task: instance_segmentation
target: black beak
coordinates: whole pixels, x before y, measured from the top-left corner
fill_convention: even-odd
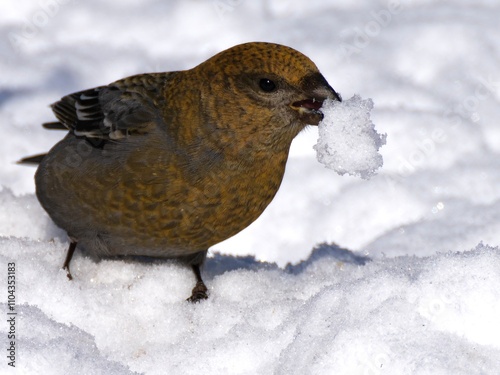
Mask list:
[[[341,96],[331,87],[323,76],[319,73],[314,73],[303,80],[302,86],[304,93],[305,99],[299,100],[292,103],[291,107],[299,112],[299,116],[306,124],[317,125],[323,118],[323,114],[320,110],[324,101],[327,99],[342,101]]]

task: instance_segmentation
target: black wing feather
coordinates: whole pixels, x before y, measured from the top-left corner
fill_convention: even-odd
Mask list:
[[[159,117],[158,103],[163,99],[161,95],[166,79],[171,73],[154,73],[134,76],[123,79],[107,86],[102,86],[82,91],[68,95],[52,105],[52,109],[60,123],[62,124],[76,135],[91,138],[111,139],[115,140],[124,138],[133,133],[145,133]]]
[[[167,80],[178,72],[169,73],[155,73],[132,76],[106,86],[102,86],[67,95],[51,106],[58,122],[43,123],[43,127],[49,129],[66,129],[78,136],[88,137],[91,143],[102,145],[102,141],[122,139],[131,134],[146,134],[150,128],[162,120],[162,114],[160,109],[164,106],[163,90]],[[18,163],[23,164],[37,164],[41,163],[46,154],[40,154],[21,159]]]

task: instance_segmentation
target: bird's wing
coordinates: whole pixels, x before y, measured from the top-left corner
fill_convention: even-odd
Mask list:
[[[61,124],[76,135],[91,138],[97,138],[109,140],[121,140],[131,134],[147,133],[149,128],[155,124],[155,120],[161,115],[159,108],[162,108],[163,90],[166,82],[173,73],[153,73],[133,76],[115,82],[109,85],[93,88],[68,95],[52,105],[55,115]],[[63,126],[54,126],[51,122],[49,128],[60,128]]]

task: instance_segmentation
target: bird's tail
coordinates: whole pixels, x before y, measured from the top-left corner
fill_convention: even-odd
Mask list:
[[[42,126],[47,129],[54,130],[64,130],[68,131],[68,128],[61,123],[56,121],[57,122],[53,122],[43,123]]]
[[[43,159],[47,154],[45,152],[44,154],[40,154],[27,157],[20,159],[22,160],[17,161],[17,164],[33,165],[37,165],[41,163]]]
[[[40,154],[26,157],[20,160],[16,162],[19,164],[32,165],[36,165],[40,164],[43,159],[47,154],[45,152],[44,154]],[[57,122],[51,122],[47,123],[43,123],[42,126],[47,129],[54,130],[67,130],[69,129],[62,124],[63,123]]]

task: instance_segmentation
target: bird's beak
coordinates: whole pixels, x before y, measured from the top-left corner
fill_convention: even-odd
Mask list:
[[[342,101],[341,97],[328,83],[321,74],[317,74],[304,83],[305,89],[305,98],[291,103],[291,108],[297,111],[301,120],[306,124],[313,125],[318,125],[323,118],[323,113],[320,111],[324,101],[327,99]]]

